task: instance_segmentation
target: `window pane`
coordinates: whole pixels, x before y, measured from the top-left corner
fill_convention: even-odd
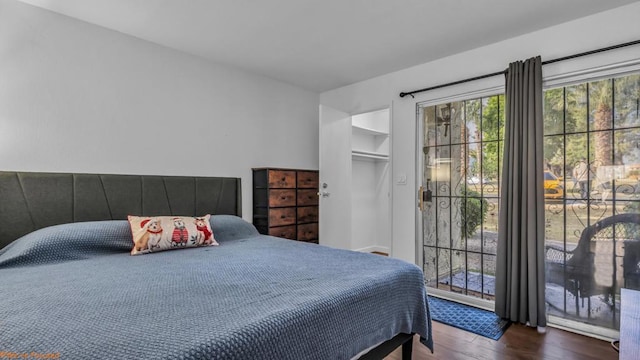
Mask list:
[[[616,128],[629,127],[635,127],[640,126],[640,74],[633,75],[614,79],[614,84],[615,92],[614,97],[615,101],[614,112],[614,125]]]
[[[612,80],[608,79],[589,83],[589,123],[590,121],[589,130],[605,130],[613,128],[612,113],[613,109],[612,104]]]
[[[565,131],[568,133],[587,131],[587,85],[585,84],[580,84],[578,85],[570,86],[565,88],[565,120]]]
[[[482,139],[485,141],[498,140],[500,134],[499,129],[499,109],[502,104],[500,104],[498,96],[494,96],[483,99],[482,116],[482,126],[481,124]]]
[[[424,258],[424,270],[425,284],[430,287],[437,287],[437,277],[438,275],[437,270],[436,249],[435,247],[425,246],[423,254]]]
[[[483,143],[482,160],[482,179],[481,183],[485,196],[491,196],[496,197],[498,196],[496,184],[497,183],[499,168],[498,156],[499,152],[499,141],[491,141]]]
[[[486,198],[485,207],[486,207],[485,216],[482,228],[483,236],[483,252],[487,254],[497,254],[498,223],[499,215],[499,199],[495,198]]]
[[[436,133],[436,110],[435,105],[431,107],[423,108],[423,119],[425,136],[424,138],[425,142],[425,146],[435,146],[437,138]]]
[[[439,146],[435,147],[425,147],[425,171],[426,185],[432,192],[434,196],[449,196],[451,186],[450,182],[451,174],[451,169],[450,146]]]
[[[565,237],[565,214],[563,202],[560,200],[555,200],[545,199],[545,234],[546,244],[552,244],[556,246],[562,247]]]
[[[544,131],[545,135],[564,133],[564,93],[563,88],[558,88],[549,90],[544,93],[544,112],[543,116],[544,120]]]
[[[456,198],[452,198],[451,200],[453,204],[453,219],[455,219],[455,223],[453,227],[454,230],[451,236],[451,248],[458,250],[466,250],[467,243],[465,234],[464,229],[465,224],[463,224],[464,218],[463,207],[467,203],[467,199],[464,197],[458,197]]]
[[[480,141],[480,113],[481,103],[480,99],[465,101],[465,110],[467,142],[471,143]]]
[[[425,208],[424,214],[422,218],[423,220],[423,229],[430,231],[423,231],[423,245],[428,246],[436,246],[436,219],[437,221],[436,212],[436,207],[433,201],[426,203]]]
[[[495,186],[495,191],[499,194],[500,194],[502,178],[503,174],[503,163],[504,155],[503,157],[504,149],[504,141],[500,140],[497,142],[499,143],[498,150],[499,148],[498,155],[498,179],[496,179]]]
[[[482,297],[482,267],[481,254],[477,253],[469,252],[467,254],[467,280],[468,284],[467,286],[468,294],[477,297]]]
[[[503,95],[498,95],[499,107],[499,140],[503,140],[504,139],[505,131],[505,96]]]
[[[614,136],[614,145],[615,149],[614,164],[620,166],[615,168],[616,172],[615,174],[617,178],[627,177],[629,176],[628,172],[632,170],[631,168],[640,167],[640,128],[630,128],[632,129],[616,130]],[[631,167],[628,169],[625,167]]]
[[[591,163],[591,171],[596,173],[596,176],[600,174],[599,170],[603,167],[608,167],[613,165],[613,131],[608,130],[606,131],[595,131],[589,133],[589,156]]]
[[[466,262],[465,251],[452,251],[452,291],[455,292],[465,294],[467,293],[467,279]]]
[[[471,143],[466,145],[467,170],[467,188],[472,191],[476,192],[480,192],[481,184],[481,170],[482,158],[481,143]]]
[[[451,270],[451,265],[450,250],[446,249],[438,249],[438,259],[437,257],[439,279],[438,280],[438,288],[444,290],[451,291],[451,281],[452,275]]]
[[[451,124],[449,127],[450,134],[452,144],[458,144],[462,143],[465,136],[464,130],[466,126],[465,122],[464,109],[464,102],[452,102],[450,109]]]
[[[566,183],[567,187],[565,196],[569,199],[586,199],[588,192],[588,176],[589,172],[588,145],[589,136],[585,133],[580,134],[566,135],[565,152],[565,169],[571,181],[567,180]],[[545,157],[549,156],[545,153]]]
[[[451,120],[450,116],[451,107],[445,104],[446,105],[440,105],[435,107],[435,126],[436,140],[437,144],[451,144]]]
[[[450,191],[452,196],[463,196],[465,186],[466,178],[466,145],[462,144],[458,144],[450,146],[451,152],[451,157],[450,164],[451,172],[450,171],[451,180],[450,178],[451,190]]]
[[[453,229],[451,222],[451,199],[447,197],[439,197],[435,199],[436,203],[435,204],[437,213],[436,217],[437,221],[436,225],[437,243],[439,247],[449,248],[451,244],[451,237]]]
[[[565,153],[564,155],[565,148],[564,143],[565,139],[563,135],[558,135],[556,136],[544,136],[544,143],[545,173],[559,177],[565,178]],[[547,180],[546,176],[544,180]]]
[[[484,272],[483,281],[483,298],[493,301],[495,297],[495,265],[496,255],[483,255],[483,268]]]

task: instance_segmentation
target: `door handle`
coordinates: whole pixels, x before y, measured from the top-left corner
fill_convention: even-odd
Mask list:
[[[424,186],[421,185],[419,189],[418,190],[418,205],[419,209],[423,212],[425,209],[425,203],[428,203],[432,201],[432,192],[429,188],[425,190]]]
[[[322,190],[328,188],[328,184],[324,182],[323,181],[321,188],[318,192],[317,195],[325,198],[330,196],[330,193],[326,191],[324,191]]]

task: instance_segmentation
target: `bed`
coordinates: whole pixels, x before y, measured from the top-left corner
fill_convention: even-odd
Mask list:
[[[0,354],[37,357],[123,359],[163,358],[200,359],[380,359],[403,343],[403,358],[410,355],[413,334],[420,334],[422,344],[433,350],[431,322],[421,270],[415,265],[389,258],[260,235],[252,225],[240,218],[240,179],[226,178],[0,172],[0,293]],[[211,227],[220,246],[173,250],[131,257],[131,231],[125,218],[129,214],[199,215],[211,212]]]

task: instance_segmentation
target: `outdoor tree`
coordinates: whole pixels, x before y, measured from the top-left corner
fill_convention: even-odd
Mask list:
[[[478,124],[483,142],[483,146],[480,150],[481,154],[478,158],[481,166],[483,177],[497,180],[500,169],[502,149],[504,144],[502,140],[504,133],[504,111],[505,103],[503,95],[482,98],[481,119],[481,124]]]
[[[594,146],[590,148],[590,153],[595,155],[591,162],[596,166],[606,166],[612,164],[612,151],[613,143],[612,132],[607,130],[613,129],[612,88],[612,80],[608,79],[607,80],[597,81],[589,83],[589,106],[590,110],[589,119],[590,123],[593,123],[593,134]]]
[[[598,166],[620,164],[631,164],[640,162],[640,150],[634,150],[640,140],[638,131],[626,131],[621,129],[631,126],[637,126],[639,121],[640,75],[631,75],[613,79],[597,81],[564,87],[546,90],[544,94],[544,132],[545,136],[544,147],[545,161],[554,169],[563,173],[557,175],[571,174],[571,170],[582,158],[588,159],[595,170]]]

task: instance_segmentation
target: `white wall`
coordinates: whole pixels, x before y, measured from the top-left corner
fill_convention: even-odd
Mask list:
[[[371,159],[362,159],[354,157],[351,162],[352,168],[351,199],[352,203],[351,242],[351,249],[368,252],[375,251],[389,253],[391,242],[391,233],[389,173],[390,165],[389,161],[375,161]],[[389,136],[374,135],[360,130],[356,131],[356,127],[377,131],[388,134],[390,123],[390,112],[388,108],[376,111],[358,114],[351,117],[351,123],[354,127],[351,140],[353,150],[367,151],[385,154],[389,155]]]
[[[376,240],[378,231],[377,206],[375,189],[377,180],[375,163],[370,161],[356,160],[352,160],[352,167],[351,198],[352,203],[351,222],[351,243],[350,248],[356,250],[368,251],[378,244]]]
[[[391,228],[389,186],[389,162],[383,161],[359,160],[353,159],[352,166],[351,199],[352,203],[351,232],[351,245],[350,249],[362,251],[377,251],[389,253],[391,244],[390,238],[391,234],[390,229]]]
[[[513,61],[541,55],[544,61],[603,47],[640,39],[640,22],[636,21],[640,10],[640,2],[629,5],[490,45],[330,91],[321,94],[320,103],[351,114],[356,114],[393,105],[392,120],[392,173],[393,189],[392,256],[413,262],[416,257],[416,102],[433,101],[463,93],[472,92],[503,85],[504,80],[501,76],[416,95],[415,100],[410,97],[400,98],[398,93],[503,70]],[[635,46],[575,60],[558,63],[544,67],[545,76],[598,65],[640,58],[640,46]],[[400,174],[407,174],[407,184],[399,186],[396,182]],[[442,41],[447,41],[445,29]]]
[[[139,39],[12,0],[0,0],[0,170],[242,177],[243,218],[251,220],[251,167],[266,166],[318,169],[318,94],[265,78],[219,65]]]
[[[391,247],[391,207],[390,176],[391,166],[390,162],[376,162],[374,179],[376,179],[375,188],[376,200],[375,213],[377,226],[376,227],[376,246],[383,252],[390,253]]]

